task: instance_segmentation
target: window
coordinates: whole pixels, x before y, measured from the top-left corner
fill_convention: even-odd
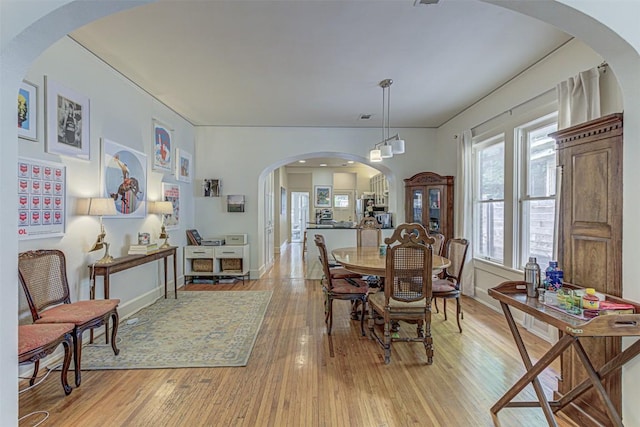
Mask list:
[[[350,198],[348,194],[336,194],[334,197],[334,207],[337,208],[348,208],[350,205]]]
[[[503,265],[508,268],[522,270],[529,257],[536,257],[538,264],[544,266],[553,258],[556,209],[555,197],[556,189],[556,162],[555,141],[547,135],[557,130],[557,115],[552,104],[548,104],[519,114],[510,114],[497,124],[479,130],[473,141],[473,171],[474,177],[473,198],[474,202],[473,229],[474,258]]]
[[[476,246],[474,252],[476,256],[498,262],[502,262],[504,258],[504,188],[505,166],[505,139],[501,136],[479,143],[475,150],[476,189],[475,224],[475,238]]]
[[[555,141],[547,135],[557,130],[557,116],[555,114],[524,126],[518,129],[522,148],[522,166],[520,174],[520,216],[521,220],[520,263],[518,267],[522,268],[530,256],[536,257],[539,265],[544,266],[553,258],[553,246],[555,219],[556,169],[556,158]]]

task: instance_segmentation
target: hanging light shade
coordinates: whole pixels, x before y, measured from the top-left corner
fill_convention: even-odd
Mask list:
[[[393,150],[391,145],[387,145],[385,142],[385,144],[380,146],[381,158],[389,158],[393,157]]]
[[[371,150],[370,151],[369,158],[370,162],[381,162],[382,160],[381,154],[381,150],[375,148]]]
[[[398,139],[395,139],[390,142],[392,149],[393,154],[404,154],[405,152],[405,141],[401,139],[397,138]]]

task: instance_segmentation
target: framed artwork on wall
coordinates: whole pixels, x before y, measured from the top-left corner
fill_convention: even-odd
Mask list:
[[[185,182],[191,182],[192,168],[192,156],[187,152],[183,150],[176,148],[176,153],[175,157],[176,169],[175,175],[177,180]]]
[[[332,204],[331,200],[332,186],[314,186],[314,203],[315,207],[327,208],[331,208]]]
[[[38,125],[38,106],[39,102],[38,97],[38,87],[35,85],[27,81],[23,81],[18,92],[17,112],[18,132],[18,136],[21,138],[37,141],[38,139],[37,129]]]
[[[78,93],[50,79],[45,76],[46,136],[46,152],[53,154],[64,155],[90,161],[90,135],[89,131],[90,119],[90,111],[89,98]]]
[[[153,155],[152,169],[158,171],[172,173],[172,146],[173,138],[172,129],[169,127],[154,119],[153,122],[153,134],[154,138]]]
[[[203,197],[220,197],[221,191],[221,185],[219,179],[203,179],[203,191],[202,193]]]
[[[168,230],[175,229],[179,228],[180,218],[180,188],[179,184],[168,183],[162,182],[162,195],[163,201],[168,201],[172,202],[173,208],[173,214],[169,215],[165,215],[165,228]]]
[[[114,198],[117,212],[116,218],[143,218],[146,214],[146,192],[147,164],[146,155],[130,148],[107,139],[103,137],[102,142],[103,154],[102,177],[102,185],[104,197]]]
[[[241,212],[245,212],[245,199],[244,195],[227,195],[227,212],[231,212],[236,213]]]
[[[18,239],[22,240],[63,236],[65,231],[66,203],[66,168],[63,164],[44,162],[46,161],[24,158],[19,158],[17,170],[18,182]]]

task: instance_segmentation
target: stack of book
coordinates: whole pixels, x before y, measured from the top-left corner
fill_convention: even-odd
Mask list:
[[[128,252],[129,255],[145,255],[155,251],[158,250],[158,244],[156,243],[148,243],[150,244],[145,244],[131,245]]]

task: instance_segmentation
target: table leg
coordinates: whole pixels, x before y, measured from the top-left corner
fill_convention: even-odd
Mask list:
[[[164,270],[164,298],[167,299],[167,270],[168,268],[167,257],[165,257],[163,258]]]
[[[177,290],[177,253],[175,249],[173,252],[173,262],[174,282],[174,289],[175,299],[179,298],[178,297]]]
[[[492,416],[494,419],[494,424],[497,417],[497,413],[506,406],[530,383],[533,385],[540,405],[544,413],[549,426],[557,426],[550,404],[545,395],[537,376],[545,369],[567,348],[571,345],[575,338],[569,335],[565,335],[534,365],[532,364],[509,308],[506,304],[501,302],[502,307],[508,324],[524,363],[527,371],[503,396],[491,409]],[[522,406],[526,405],[523,401]]]

